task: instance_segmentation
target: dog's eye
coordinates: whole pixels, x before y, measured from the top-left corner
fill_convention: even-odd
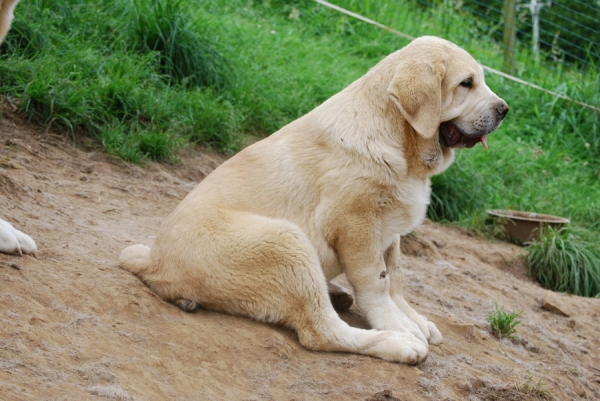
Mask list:
[[[467,88],[472,88],[473,85],[472,80],[473,79],[469,78],[460,83],[460,86]]]

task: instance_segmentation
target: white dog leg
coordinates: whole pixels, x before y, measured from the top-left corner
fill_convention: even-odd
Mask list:
[[[30,254],[37,255],[37,246],[33,239],[29,236],[16,229],[9,223],[0,219],[0,252],[11,254],[17,254],[21,255],[26,254]]]
[[[388,274],[390,281],[390,287],[391,296],[394,302],[403,314],[416,324],[427,339],[430,344],[438,344],[442,342],[442,336],[435,324],[416,312],[405,300],[402,294],[402,273],[400,263],[401,252],[400,249],[400,236],[398,235],[390,247],[386,252],[385,257]]]
[[[416,322],[410,319],[396,304],[392,299],[390,293],[390,284],[391,278],[388,276],[382,276],[374,272],[371,279],[367,281],[364,277],[360,280],[361,284],[357,285],[358,280],[351,281],[349,274],[349,279],[355,288],[357,306],[363,313],[371,325],[374,329],[395,331],[409,335],[426,345],[428,344],[428,332],[423,332]],[[385,271],[385,266],[382,260],[380,271]]]
[[[305,347],[318,351],[326,351],[349,352],[377,357],[385,360],[409,364],[415,364],[424,360],[429,352],[426,345],[411,335],[395,331],[369,330],[355,328],[348,325],[336,315],[329,315],[328,328],[320,333],[323,339],[318,344],[307,343],[303,338],[304,331],[298,331],[300,341]],[[327,317],[328,313],[322,316]]]
[[[416,324],[427,339],[428,343],[436,345],[441,343],[443,338],[441,332],[437,328],[435,324],[416,312],[403,298],[402,294],[395,293],[392,298],[400,310],[412,321]]]
[[[401,332],[421,342],[427,346],[427,335],[420,329],[418,325],[403,313],[391,298],[391,278],[387,273],[387,269],[383,255],[371,245],[378,242],[366,239],[358,240],[351,236],[347,243],[340,242],[337,249],[342,263],[344,265],[347,278],[354,288],[357,306],[362,311],[373,329]]]

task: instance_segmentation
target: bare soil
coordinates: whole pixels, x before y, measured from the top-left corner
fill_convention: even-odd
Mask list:
[[[80,140],[76,147],[68,137],[25,122],[8,104],[3,104],[0,119],[0,216],[34,238],[40,249],[38,257],[0,255],[0,400],[404,400],[540,400],[549,391],[559,400],[600,399],[600,300],[557,294],[553,301],[568,317],[541,308],[544,291],[527,273],[520,246],[485,239],[462,229],[427,222],[404,240],[406,297],[418,311],[435,321],[445,337],[441,345],[431,347],[428,359],[418,366],[405,366],[359,355],[310,352],[300,346],[292,330],[204,310],[189,315],[154,295],[137,278],[117,267],[117,256],[123,248],[134,243],[151,243],[161,222],[180,200],[225,158],[196,148],[183,151],[177,164],[149,163],[143,167],[130,165],[103,153],[92,140]],[[521,311],[520,341],[493,338],[486,317],[495,299],[506,311]],[[364,326],[364,321],[354,307],[341,316],[353,325]]]

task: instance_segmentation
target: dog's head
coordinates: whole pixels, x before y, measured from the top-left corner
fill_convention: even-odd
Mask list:
[[[406,119],[418,134],[426,139],[430,139],[437,135],[441,146],[448,148],[474,147],[480,141],[487,150],[486,135],[499,127],[509,108],[506,102],[493,93],[485,83],[483,69],[467,52],[452,43],[440,38],[425,36],[417,39],[395,54],[396,70],[387,90],[391,98]]]

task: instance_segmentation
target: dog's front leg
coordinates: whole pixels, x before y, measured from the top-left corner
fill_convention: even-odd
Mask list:
[[[370,324],[375,329],[396,331],[411,334],[423,343],[428,344],[427,337],[415,322],[410,319],[398,306],[391,297],[391,277],[386,266],[384,256],[379,247],[380,242],[359,233],[347,232],[345,236],[339,240],[337,249],[348,280],[353,287],[355,292],[357,306],[365,316]]]
[[[400,260],[401,256],[400,243],[400,236],[397,235],[391,245],[385,253],[384,257],[390,282],[390,290],[391,298],[400,310],[411,320],[416,324],[427,339],[430,344],[439,344],[442,340],[442,335],[433,322],[416,312],[405,300],[402,293],[402,273]]]

